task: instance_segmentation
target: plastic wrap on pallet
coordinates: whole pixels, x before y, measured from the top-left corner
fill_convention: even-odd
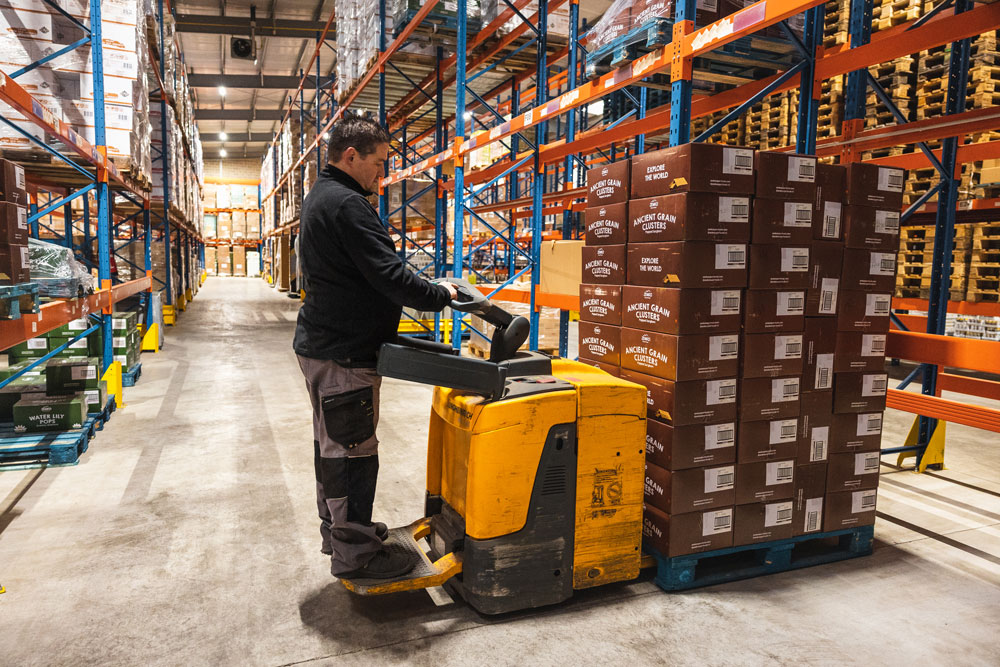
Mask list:
[[[32,281],[38,284],[41,296],[61,298],[74,298],[93,292],[93,278],[86,266],[75,260],[72,249],[31,238],[29,242],[29,257]]]

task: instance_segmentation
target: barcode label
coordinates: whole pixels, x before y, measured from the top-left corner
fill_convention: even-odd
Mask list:
[[[872,317],[888,316],[890,311],[891,303],[891,295],[887,294],[866,294],[866,300],[865,317]]]
[[[866,374],[863,376],[862,397],[885,396],[887,387],[887,374]]]
[[[23,207],[17,207],[17,215],[18,219],[17,226],[22,229],[28,229],[27,213],[27,209]]]
[[[821,522],[822,513],[823,497],[807,499],[805,505],[805,518],[803,528],[804,532],[815,532],[819,530]]]
[[[719,198],[719,223],[748,223],[750,212],[750,200],[746,197],[728,197],[724,196]]]
[[[792,522],[793,505],[792,501],[783,501],[785,502],[772,503],[765,506],[765,519],[764,523],[765,527],[769,527],[783,525],[788,525]]]
[[[894,235],[899,233],[900,212],[896,211],[875,210],[875,232],[879,234]]]
[[[713,493],[732,489],[734,485],[735,470],[735,466],[724,466],[726,467],[710,468],[704,470],[704,493]]]
[[[786,202],[784,206],[784,217],[783,224],[787,227],[811,227],[812,223],[812,204],[808,203],[794,202]]]
[[[875,276],[890,276],[895,275],[896,255],[892,253],[871,252],[870,257],[870,263],[869,274]]]
[[[823,219],[824,221],[822,233],[823,238],[839,239],[840,233],[842,214],[842,204],[839,202],[824,202]]]
[[[774,357],[776,360],[797,359],[801,358],[802,354],[802,335],[792,335],[790,336],[775,336],[775,344]]]
[[[735,443],[735,423],[731,423],[708,425],[705,426],[705,450],[733,447]]]
[[[797,401],[799,397],[799,378],[779,378],[772,381],[772,390],[771,403]]]
[[[859,414],[857,420],[857,431],[856,436],[861,437],[881,434],[882,428],[882,413],[868,413],[864,414]]]
[[[854,475],[860,475],[877,473],[879,469],[880,457],[880,452],[864,452],[855,455],[855,464]]]
[[[777,302],[776,313],[778,317],[802,315],[804,311],[805,292],[777,292]]]
[[[724,336],[712,336],[709,341],[710,352],[709,357],[709,361],[727,360],[738,359],[738,343],[739,339],[738,335],[726,335]]]
[[[819,426],[811,428],[810,445],[810,462],[817,462],[827,460],[828,453],[829,433],[829,426]]]
[[[815,182],[816,161],[816,157],[809,157],[789,156],[787,180],[791,182]]]
[[[771,462],[767,463],[766,467],[765,484],[768,486],[793,482],[794,460],[787,460],[789,461]]]
[[[739,314],[740,310],[741,295],[739,290],[717,290],[712,292],[711,297],[711,316],[717,316]]]
[[[725,148],[723,155],[723,174],[749,175],[753,173],[753,151],[749,149]]]
[[[816,365],[815,384],[814,389],[828,389],[832,388],[832,382],[834,353],[816,354]]]
[[[774,445],[784,443],[793,442],[797,439],[798,427],[798,419],[785,420],[771,421],[769,424],[769,444]]]
[[[74,380],[91,380],[97,378],[97,371],[96,366],[90,365],[85,366],[76,366],[71,368],[71,378]]]
[[[885,352],[886,334],[866,334],[862,336],[861,356],[884,356]]]
[[[903,170],[883,167],[879,169],[878,180],[878,190],[893,192],[903,192],[904,176]]]
[[[733,508],[705,512],[703,515],[703,536],[708,536],[731,531],[732,524]]]
[[[16,164],[14,165],[15,181],[15,188],[21,190],[25,189],[25,173],[24,168],[20,165]]]
[[[837,300],[839,292],[839,279],[835,278],[823,278],[821,284],[820,302],[818,308],[818,312],[824,314],[836,314],[837,308]]]
[[[47,349],[48,340],[45,338],[34,338],[26,340],[27,349],[32,350],[43,350]]]
[[[715,267],[717,270],[728,269],[744,269],[746,265],[746,245],[717,244],[715,255]]]
[[[809,248],[781,248],[781,259],[780,268],[782,272],[807,272],[809,268]]]
[[[707,382],[706,397],[706,405],[715,405],[735,402],[736,398],[736,379],[725,379],[723,380],[712,380]]]
[[[852,493],[852,514],[856,514],[875,510],[876,506],[876,490],[871,490],[857,491]]]

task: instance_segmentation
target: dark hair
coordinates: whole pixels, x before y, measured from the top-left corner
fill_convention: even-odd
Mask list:
[[[374,152],[378,145],[391,143],[391,137],[387,130],[375,120],[365,116],[347,112],[333,127],[329,134],[328,147],[328,162],[333,163],[338,162],[347,148],[355,148],[361,156],[366,156]]]

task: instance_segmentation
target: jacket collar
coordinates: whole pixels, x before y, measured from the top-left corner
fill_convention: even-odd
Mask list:
[[[345,172],[328,163],[323,169],[322,174],[340,183],[366,197],[370,196],[372,193],[363,188],[356,180]]]

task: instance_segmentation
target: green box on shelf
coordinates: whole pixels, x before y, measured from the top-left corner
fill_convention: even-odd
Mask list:
[[[70,358],[51,359],[46,372],[46,392],[51,395],[60,395],[71,394],[89,389],[97,389],[100,382],[100,365],[97,358]]]
[[[82,318],[74,320],[51,331],[45,335],[49,338],[72,338],[94,325],[86,318]]]
[[[0,421],[13,421],[13,406],[24,396],[30,394],[44,394],[46,387],[44,379],[34,378],[35,377],[25,378],[23,376],[14,380],[4,387],[0,388]]]
[[[123,332],[116,333],[112,338],[112,348],[114,354],[125,354],[132,351],[138,350],[139,346],[139,336],[136,329],[129,333]]]
[[[88,413],[100,413],[104,408],[107,403],[108,398],[107,383],[102,381],[97,388],[92,389],[88,389],[83,392],[85,399]]]
[[[76,356],[91,356],[96,353],[91,349],[94,347],[93,336],[80,339],[72,343],[65,349],[58,353],[57,357],[62,358]],[[49,339],[52,351],[72,340],[71,336],[67,337],[53,337]]]
[[[44,394],[25,394],[13,407],[14,431],[20,433],[29,432],[62,431],[80,428],[86,419],[86,408],[84,396],[80,393],[63,396],[51,396]]]
[[[138,311],[124,311],[122,312],[115,312],[112,316],[112,329],[114,333],[125,331],[137,331],[138,319]]]
[[[29,359],[38,358],[46,355],[51,348],[49,346],[49,340],[44,337],[36,337],[23,342],[8,349],[8,357],[11,363],[17,363],[25,359]]]
[[[133,368],[139,361],[139,351],[130,352],[121,354],[116,353],[113,357],[113,361],[117,361],[121,363],[123,371],[127,371]]]

